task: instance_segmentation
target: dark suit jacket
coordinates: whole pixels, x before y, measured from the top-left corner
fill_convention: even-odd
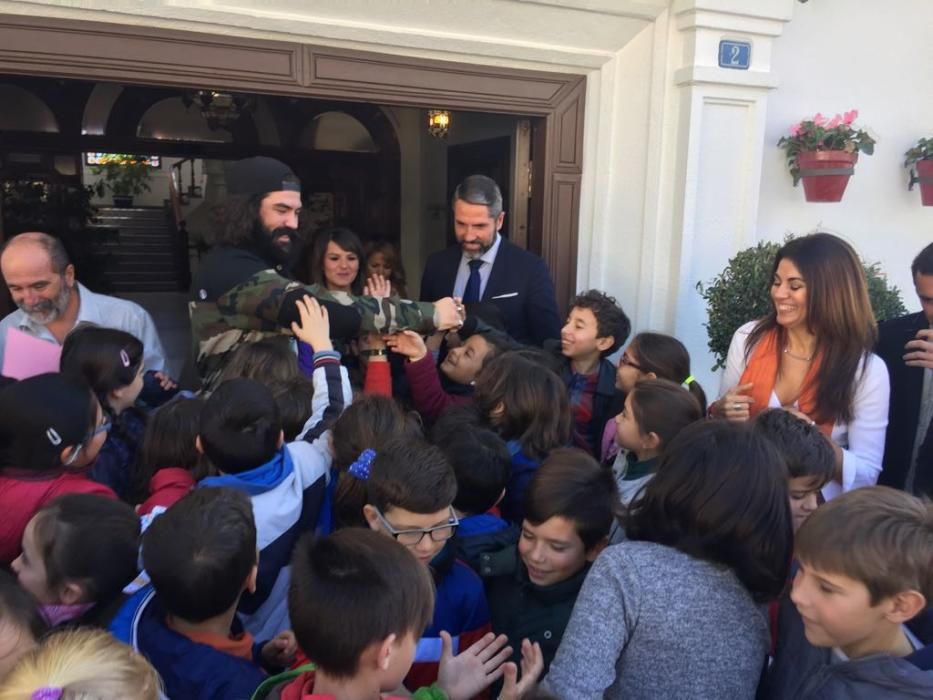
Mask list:
[[[541,346],[546,339],[559,337],[562,324],[557,308],[554,287],[545,263],[540,257],[522,249],[503,238],[501,242],[481,300],[494,305],[500,310],[508,333],[519,342]],[[422,278],[420,290],[422,301],[434,301],[452,295],[462,252],[460,246],[453,246],[429,256]]]
[[[877,353],[885,362],[889,371],[891,386],[888,423],[882,472],[879,478],[879,483],[902,489],[904,488],[917,430],[923,382],[923,368],[908,367],[903,360],[905,344],[916,336],[917,331],[929,327],[924,313],[915,313],[886,321],[879,325],[879,339]],[[926,438],[918,453],[915,481],[915,491],[933,496],[933,430],[928,430]]]

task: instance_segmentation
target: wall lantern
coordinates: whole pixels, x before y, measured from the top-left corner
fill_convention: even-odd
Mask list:
[[[449,111],[443,110],[428,110],[428,131],[433,137],[444,140],[447,136],[451,122],[451,115]]]

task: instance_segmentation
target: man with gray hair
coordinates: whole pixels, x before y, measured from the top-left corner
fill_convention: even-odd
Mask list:
[[[46,233],[29,232],[16,235],[6,243],[0,256],[0,270],[14,302],[18,308],[0,321],[0,366],[2,370],[9,329],[14,329],[60,346],[69,332],[79,323],[85,322],[125,331],[137,337],[144,345],[143,365],[146,370],[166,373],[165,353],[152,319],[143,308],[133,302],[91,292],[76,280],[74,266],[60,240]]]
[[[545,263],[541,258],[504,239],[499,233],[505,218],[502,195],[495,181],[485,175],[471,175],[459,184],[454,193],[452,202],[455,236],[459,245],[432,254],[426,264],[421,283],[421,300],[430,301],[447,296],[462,297],[464,304],[487,304],[497,308],[504,322],[506,331],[518,341],[541,346],[545,340],[559,338],[562,323],[557,308],[554,287]]]

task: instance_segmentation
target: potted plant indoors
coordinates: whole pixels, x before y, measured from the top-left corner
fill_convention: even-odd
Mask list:
[[[94,190],[98,197],[103,197],[107,190],[112,194],[114,207],[131,207],[135,196],[151,189],[148,183],[151,177],[151,169],[149,165],[131,155],[123,154],[116,154],[102,164],[92,168],[92,173],[103,177],[94,185]]]
[[[910,149],[905,154],[905,161],[904,166],[909,169],[910,177],[908,189],[913,189],[914,184],[919,184],[921,195],[922,206],[933,206],[933,137],[929,138],[922,138]]]
[[[731,258],[724,270],[707,284],[697,283],[696,287],[707,305],[708,319],[705,324],[708,334],[708,346],[715,360],[713,371],[724,367],[732,336],[739,327],[748,321],[766,316],[772,309],[770,294],[772,268],[777,253],[783,244],[779,242],[763,241],[752,247],[741,251]],[[862,265],[865,273],[871,305],[877,321],[887,320],[907,313],[902,301],[900,290],[895,286],[890,285],[877,263],[867,264],[863,260]],[[784,242],[794,237],[789,235]]]
[[[783,136],[777,144],[786,150],[787,163],[795,186],[802,180],[806,200],[812,202],[837,202],[841,200],[860,152],[872,155],[876,141],[865,131],[852,125],[858,114],[857,109],[828,119],[818,112],[812,119],[804,120],[792,127],[790,136]]]

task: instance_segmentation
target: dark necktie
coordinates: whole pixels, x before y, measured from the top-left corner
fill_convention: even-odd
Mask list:
[[[482,259],[473,259],[468,262],[470,269],[469,275],[462,299],[463,303],[474,303],[480,301],[480,288],[481,284],[480,269],[483,264]]]

